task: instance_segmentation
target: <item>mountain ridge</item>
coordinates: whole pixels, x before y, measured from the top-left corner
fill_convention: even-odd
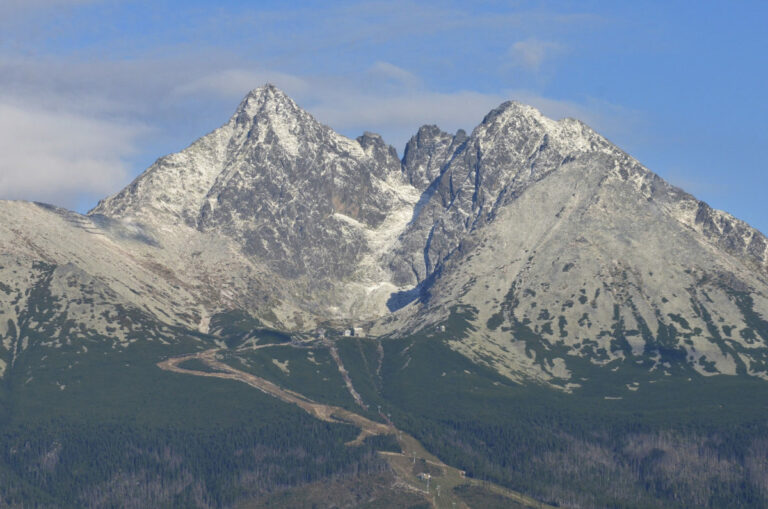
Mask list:
[[[2,238],[28,246],[17,255],[61,266],[79,258],[85,274],[118,289],[114,298],[160,322],[206,332],[211,315],[241,309],[274,328],[309,331],[330,324],[342,327],[361,326],[376,335],[438,327],[458,305],[472,311],[470,337],[451,340],[452,348],[514,379],[529,378],[568,386],[575,376],[567,363],[584,358],[597,365],[650,358],[654,370],[670,363],[658,351],[658,337],[666,337],[664,351],[700,372],[768,374],[762,347],[768,333],[749,320],[768,315],[768,242],[760,231],[672,186],[577,119],[550,120],[531,107],[510,100],[493,109],[472,132],[445,133],[436,126],[422,126],[407,144],[402,158],[378,135],[366,132],[354,141],[323,125],[272,84],[250,91],[227,122],[178,153],[161,158],[122,191],[104,199],[84,217],[60,210],[34,211],[27,206],[4,207],[17,226],[4,228]],[[74,238],[98,238],[113,258],[110,263],[73,245],[63,250],[44,226],[46,213]],[[23,231],[31,213],[40,231]],[[630,339],[618,345],[616,331],[625,331]],[[735,294],[749,295],[751,306]]]

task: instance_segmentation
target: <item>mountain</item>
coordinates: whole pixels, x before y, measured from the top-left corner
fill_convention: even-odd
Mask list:
[[[247,394],[201,378],[187,387],[153,365],[170,356],[216,348],[238,369],[251,369],[300,394],[369,413],[374,403],[448,463],[543,499],[575,507],[623,504],[632,496],[662,507],[677,497],[686,504],[718,507],[719,485],[740,486],[739,500],[768,501],[768,491],[759,462],[761,428],[742,428],[762,419],[763,406],[741,398],[764,393],[768,368],[768,239],[752,227],[672,186],[577,119],[550,120],[532,107],[510,101],[491,111],[472,132],[445,133],[436,126],[422,126],[408,143],[402,158],[373,132],[349,140],[319,122],[275,86],[267,85],[249,92],[228,122],[180,152],[161,158],[125,188],[84,215],[38,203],[0,201],[0,367],[5,385],[0,400],[7,429],[32,429],[55,417],[75,427],[83,415],[95,422],[134,422],[136,408],[147,408],[148,422],[185,429],[191,443],[210,444],[193,425],[214,411],[227,416],[210,432],[220,438],[222,425],[246,442],[244,417],[231,412]],[[227,506],[198,470],[162,474],[188,478],[191,489],[177,505]],[[48,495],[100,507],[98,493],[119,493],[127,477],[118,473],[85,493]],[[40,488],[7,457],[0,476],[33,499]],[[140,480],[143,504],[166,504],[184,490]],[[361,452],[352,465],[341,442],[324,452],[348,469],[365,468],[380,482],[378,467]],[[42,456],[63,441],[60,425],[44,424]],[[572,486],[564,480],[575,473],[558,469],[581,461],[594,467]],[[682,447],[693,466],[684,468],[661,458]],[[284,408],[266,397],[256,405],[276,420]],[[600,477],[613,479],[610,498],[595,499]],[[173,453],[207,462],[205,453],[184,449],[180,438]],[[136,435],[135,448],[150,457],[156,442]],[[294,416],[302,431],[280,430],[297,439],[315,422]],[[328,441],[346,435],[338,423],[328,425]],[[728,457],[723,465],[710,462],[715,450]],[[273,343],[301,352],[283,357]],[[699,439],[711,440],[704,449],[692,450]],[[513,457],[531,467],[528,471],[509,462]],[[23,443],[24,431],[7,431]],[[688,426],[710,423],[692,434]],[[676,472],[674,488],[664,484]]]
[[[275,314],[271,322],[290,328],[307,328],[321,315],[342,319],[373,318],[385,312],[384,301],[395,288],[378,261],[407,221],[419,193],[401,180],[401,165],[393,148],[386,146],[378,135],[366,134],[354,141],[339,135],[317,121],[276,88],[269,85],[249,93],[228,123],[179,153],[161,159],[120,193],[102,201],[88,216],[139,223],[157,230],[183,231],[185,239],[211,234],[222,238],[248,264],[267,275],[245,278],[254,286],[232,291],[238,305],[261,316]],[[269,293],[261,286],[265,279],[273,296],[268,306],[250,300],[250,294]],[[220,289],[222,282],[214,280],[213,285]]]
[[[415,328],[446,314],[453,305],[473,310],[473,333],[451,343],[457,350],[512,377],[521,370],[536,378],[569,383],[571,357],[585,358],[598,365],[616,365],[641,359],[660,372],[682,365],[704,375],[746,373],[763,378],[767,376],[763,345],[768,338],[765,319],[768,311],[768,243],[761,233],[723,212],[717,211],[661,179],[583,124],[570,118],[554,122],[530,107],[507,102],[489,114],[467,139],[458,134],[459,142],[438,131],[423,129],[406,148],[405,172],[417,173],[436,158],[441,169],[422,196],[419,213],[404,232],[390,259],[398,284],[424,285],[428,295],[410,323]]]
[[[30,238],[57,266],[73,265],[139,310],[164,323],[202,329],[211,315],[238,308],[271,325],[288,330],[311,330],[325,323],[340,326],[363,325],[382,335],[436,325],[457,305],[472,311],[472,331],[450,342],[454,349],[516,380],[532,378],[565,386],[573,382],[569,359],[584,358],[597,365],[642,361],[660,373],[679,365],[703,374],[736,372],[767,378],[764,316],[768,315],[768,242],[761,233],[668,184],[578,120],[550,121],[532,108],[511,101],[490,112],[470,135],[444,133],[434,126],[425,126],[408,142],[402,162],[378,135],[367,133],[356,140],[347,139],[317,121],[271,84],[249,93],[228,122],[181,152],[160,159],[125,189],[104,200],[85,217],[53,211],[35,213],[62,215],[75,236],[105,236],[110,242],[107,266],[91,267],[75,262],[79,258],[93,262],[99,254],[60,252],[58,244]],[[20,227],[10,236],[36,236],[38,230]],[[77,241],[78,248],[103,250]]]

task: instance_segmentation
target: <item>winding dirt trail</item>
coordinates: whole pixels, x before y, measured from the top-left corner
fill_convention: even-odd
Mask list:
[[[368,436],[395,435],[403,453],[379,451],[380,455],[388,462],[399,479],[401,487],[424,495],[434,508],[450,507],[469,508],[453,491],[454,487],[467,484],[478,486],[528,507],[544,509],[555,509],[523,494],[489,483],[465,477],[464,472],[446,464],[430,453],[413,437],[399,430],[384,416],[387,423],[376,422],[356,413],[340,407],[319,403],[291,390],[283,388],[268,380],[232,367],[217,359],[217,354],[223,349],[215,348],[204,351],[170,358],[156,364],[165,371],[195,376],[234,380],[244,383],[282,401],[296,405],[317,419],[327,422],[352,424],[361,429],[359,435],[345,445],[352,446],[360,445]],[[438,469],[439,473],[430,477],[431,484],[417,473],[416,461]],[[185,362],[194,359],[201,361],[211,372],[179,367]],[[285,344],[266,344],[255,348],[286,346]]]
[[[325,422],[350,423],[360,428],[361,432],[356,439],[348,443],[348,445],[359,445],[369,436],[394,434],[398,431],[391,425],[375,422],[365,417],[340,407],[318,403],[296,392],[282,388],[270,381],[254,375],[236,369],[218,360],[215,355],[221,350],[217,348],[197,353],[170,358],[157,364],[163,370],[190,375],[235,380],[247,384],[265,393],[288,403],[296,405],[314,417]],[[200,360],[214,371],[199,371],[178,367],[184,362],[193,359]],[[265,347],[278,345],[262,345]]]

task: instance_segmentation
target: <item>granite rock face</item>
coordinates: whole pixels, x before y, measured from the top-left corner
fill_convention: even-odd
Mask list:
[[[768,241],[759,231],[670,185],[582,123],[574,119],[550,120],[529,106],[509,101],[494,110],[470,133],[447,134],[435,126],[423,126],[407,144],[403,158],[378,135],[367,132],[353,141],[324,126],[274,86],[266,85],[247,95],[228,122],[179,153],[161,158],[126,188],[101,202],[87,216],[36,204],[5,202],[0,205],[2,249],[0,308],[8,319],[0,323],[6,365],[44,329],[52,341],[94,338],[109,333],[119,347],[143,337],[160,340],[174,328],[207,331],[211,316],[227,310],[241,310],[276,328],[308,331],[320,325],[363,325],[373,334],[402,334],[441,327],[459,310],[469,325],[463,332],[446,338],[455,350],[516,380],[537,380],[568,389],[578,382],[573,369],[584,362],[612,369],[639,363],[660,376],[680,370],[710,374],[746,374],[768,378]],[[39,315],[42,301],[52,312]]]
[[[181,220],[200,231],[226,235],[240,245],[244,254],[267,263],[278,275],[288,278],[344,279],[366,249],[364,236],[349,231],[348,222],[337,216],[342,215],[372,229],[379,227],[398,200],[381,186],[389,175],[399,177],[400,165],[393,148],[384,146],[380,138],[364,136],[357,142],[344,138],[318,122],[274,86],[266,86],[249,94],[226,125],[207,136],[182,153],[162,159],[123,192],[100,203],[91,213],[123,218],[135,218],[149,222]]]
[[[414,137],[410,139],[405,148],[402,164],[409,183],[416,187],[421,191],[425,190],[441,175],[443,168],[462,147],[467,137],[463,130],[459,130],[454,136],[440,130],[437,126],[422,126]]]

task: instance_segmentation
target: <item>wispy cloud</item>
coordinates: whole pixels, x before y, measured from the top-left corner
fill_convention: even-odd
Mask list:
[[[305,92],[310,86],[304,78],[282,72],[258,69],[233,68],[222,70],[217,70],[196,78],[189,82],[180,84],[171,90],[173,94],[182,96],[187,95],[210,94],[227,99],[240,98],[249,90],[266,83],[275,83],[289,94],[300,94]]]
[[[669,182],[696,196],[702,196],[721,198],[727,196],[733,191],[731,182],[720,182],[716,183],[707,178],[697,174],[693,171],[676,167],[666,169],[664,176]]]
[[[450,131],[473,128],[489,110],[510,97],[545,106],[553,116],[564,112],[577,117],[575,105],[537,96],[492,88],[483,92],[451,82],[435,85],[433,76],[453,71],[454,62],[471,49],[444,46],[436,53],[430,47],[451,34],[508,34],[511,28],[523,35],[534,26],[563,27],[593,22],[578,16],[539,12],[478,12],[460,3],[443,4],[408,1],[339,3],[328,6],[267,10],[234,3],[222,8],[184,8],[184,23],[173,23],[174,4],[159,3],[145,21],[138,12],[153,2],[128,3],[100,0],[0,0],[0,117],[0,198],[21,198],[47,201],[70,207],[118,190],[157,156],[178,149],[226,120],[246,92],[267,82],[276,84],[324,123],[351,137],[365,130],[376,131],[400,150],[419,126],[430,122]],[[532,48],[527,48],[526,65],[541,65],[555,50],[545,45],[536,64]],[[496,66],[501,53],[487,55],[487,63],[471,61],[478,69]],[[94,23],[103,12],[108,16],[104,23]],[[443,57],[449,68],[434,67]],[[425,67],[433,66],[431,77]]]
[[[372,78],[379,81],[378,86],[391,85],[402,88],[413,89],[421,87],[423,83],[422,79],[413,73],[388,62],[379,61],[368,69],[368,75]]]
[[[534,72],[538,72],[545,61],[550,60],[559,55],[565,52],[565,47],[558,43],[550,41],[544,41],[533,38],[515,42],[510,48],[509,53],[512,65],[518,66]]]
[[[322,122],[353,138],[365,130],[378,132],[399,151],[422,124],[435,124],[448,131],[472,130],[489,110],[510,98],[533,105],[555,119],[567,116],[578,117],[597,129],[609,133],[626,125],[627,113],[609,104],[596,102],[580,103],[544,97],[534,91],[509,89],[494,94],[467,90],[437,91],[427,88],[418,74],[387,62],[379,61],[353,76],[300,75],[254,66],[233,66],[224,58],[212,58],[210,64],[179,60],[158,60],[64,64],[47,61],[0,60],[0,89],[7,99],[0,102],[0,198],[21,198],[47,201],[73,208],[87,196],[95,199],[118,190],[141,168],[130,168],[130,158],[141,146],[150,125],[155,138],[170,138],[178,149],[226,120],[242,97],[251,89],[270,81],[279,86]],[[200,105],[217,104],[204,119]],[[190,119],[202,126],[198,132],[187,129]]]
[[[320,120],[351,136],[364,130],[379,132],[387,142],[395,146],[401,151],[407,141],[422,124],[435,124],[448,131],[454,131],[460,128],[470,129],[476,125],[488,111],[502,102],[503,98],[494,94],[485,94],[468,91],[459,91],[447,93],[425,91],[383,96],[368,92],[356,92],[348,88],[345,93],[330,90],[324,99],[309,109]]]
[[[363,130],[379,132],[387,142],[402,150],[408,139],[424,124],[436,124],[443,130],[454,132],[460,128],[469,131],[479,124],[488,112],[506,100],[515,100],[534,106],[545,115],[555,119],[571,117],[581,120],[606,136],[621,138],[638,126],[642,119],[639,113],[603,101],[589,100],[582,103],[545,97],[533,91],[525,90],[507,90],[500,93],[482,93],[464,90],[449,92],[439,92],[427,90],[405,91],[400,94],[382,95],[372,91],[356,91],[342,84],[332,87],[319,89],[315,92],[323,95],[322,99],[315,98],[314,104],[309,109],[319,120],[351,136]],[[314,98],[307,97],[310,103]]]
[[[125,158],[135,151],[137,137],[146,132],[146,128],[137,124],[124,124],[63,111],[54,111],[27,104],[0,102],[0,192],[2,198],[46,201],[74,208],[84,194],[102,195],[114,191],[116,186],[125,182],[129,177],[130,171],[125,162]]]

